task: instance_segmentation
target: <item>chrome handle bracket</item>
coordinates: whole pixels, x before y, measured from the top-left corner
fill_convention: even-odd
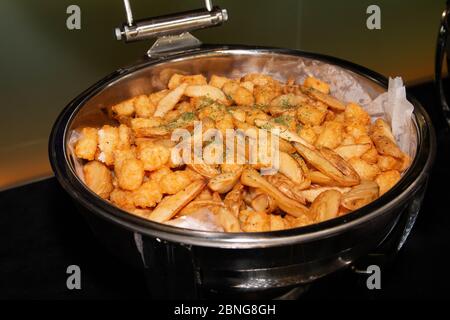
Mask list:
[[[228,20],[228,15],[227,10],[212,6],[211,0],[205,0],[205,8],[179,13],[143,19],[135,21],[129,0],[123,0],[126,14],[127,22],[115,29],[116,39],[131,42],[152,39],[157,39],[147,53],[148,57],[155,57],[168,55],[172,53],[194,48],[201,45],[200,41],[189,33],[191,31],[220,25]]]

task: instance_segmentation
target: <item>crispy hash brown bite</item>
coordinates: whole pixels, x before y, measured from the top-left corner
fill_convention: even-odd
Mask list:
[[[132,197],[134,205],[141,208],[153,207],[157,205],[162,199],[163,195],[159,187],[158,183],[151,181],[146,181],[137,189],[132,193]]]
[[[143,162],[139,160],[134,158],[125,159],[117,169],[116,174],[118,181],[118,185],[123,189],[131,191],[135,190],[140,187],[143,181],[144,175],[144,166]]]
[[[119,142],[119,131],[117,127],[113,127],[109,125],[104,125],[98,132],[98,147],[99,151],[96,157],[96,161],[97,160],[104,163],[109,166],[113,164],[114,160],[114,152]]]
[[[300,122],[305,125],[309,125],[313,126],[317,125],[321,125],[325,118],[326,114],[326,109],[320,109],[316,107],[306,104],[302,104],[298,109],[297,113],[297,117]]]
[[[329,85],[326,83],[320,80],[310,76],[311,77],[307,77],[304,82],[303,85],[308,88],[312,88],[321,92],[325,94],[329,94],[330,90]]]
[[[213,74],[209,79],[201,74],[180,74],[171,69],[164,77],[167,86],[162,90],[138,95],[111,106],[106,110],[112,121],[100,127],[78,128],[72,151],[81,163],[85,185],[99,196],[131,214],[156,222],[176,225],[177,219],[196,219],[207,212],[219,229],[228,232],[267,232],[301,227],[342,216],[369,204],[392,188],[411,164],[412,159],[400,149],[388,123],[382,119],[373,120],[362,105],[349,101],[341,101],[331,94],[337,88],[323,80],[309,76],[300,85],[293,76],[284,82],[265,74],[253,73],[235,79]],[[186,140],[172,139],[179,129],[188,134]],[[194,134],[197,122],[201,123],[200,137]],[[211,132],[223,138],[217,140]]]
[[[94,160],[97,150],[98,138],[97,129],[88,127],[81,129],[81,136],[75,145],[75,155],[79,158],[87,160]]]
[[[143,142],[138,145],[137,150],[137,156],[143,163],[144,170],[149,171],[153,171],[158,169],[162,167],[168,163],[170,156],[170,150],[164,146],[155,144],[152,142]]]
[[[84,179],[87,186],[94,192],[102,198],[107,199],[114,187],[112,181],[112,174],[108,168],[103,164],[97,161],[91,161],[83,166]]]

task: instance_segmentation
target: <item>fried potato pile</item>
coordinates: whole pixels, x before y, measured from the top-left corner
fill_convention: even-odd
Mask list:
[[[166,89],[146,95],[140,95],[110,107],[110,114],[117,122],[117,126],[105,125],[99,128],[85,127],[78,130],[80,136],[74,146],[75,155],[84,162],[84,180],[87,186],[99,196],[130,213],[154,221],[162,223],[208,209],[226,232],[254,232],[280,230],[314,224],[346,214],[370,203],[393,187],[412,161],[397,145],[388,124],[380,118],[373,122],[365,110],[356,103],[345,104],[330,95],[330,86],[323,81],[309,76],[301,85],[290,79],[285,84],[263,74],[248,74],[238,80],[215,75],[208,80],[202,75],[190,75],[174,74],[170,79]],[[244,151],[246,162],[214,164],[175,162],[171,156],[175,143],[171,138],[173,131],[182,128],[192,133],[195,121],[201,121],[204,130],[214,128],[220,131],[254,128],[257,135],[263,132],[276,137],[279,142],[279,170],[273,174],[263,176],[259,170],[267,164],[261,162],[250,163]]]

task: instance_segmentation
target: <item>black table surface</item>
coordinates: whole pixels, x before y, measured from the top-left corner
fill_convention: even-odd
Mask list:
[[[0,299],[131,299],[149,297],[142,273],[122,263],[100,245],[81,216],[76,211],[70,198],[58,184],[54,177],[42,181],[5,191],[0,193]],[[385,268],[382,273],[381,290],[368,290],[360,276],[347,269],[317,281],[302,297],[306,299],[375,299],[408,298],[449,298],[450,277],[446,271],[446,257],[450,250],[450,215],[448,204],[450,175],[449,168],[449,133],[438,110],[433,84],[428,83],[407,89],[425,106],[432,118],[437,132],[438,142],[437,157],[423,206],[409,239],[394,261]],[[68,265],[78,265],[81,270],[81,290],[68,290],[66,284],[68,274],[66,273]]]

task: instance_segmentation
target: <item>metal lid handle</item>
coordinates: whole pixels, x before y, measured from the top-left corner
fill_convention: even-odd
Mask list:
[[[169,54],[175,50],[179,50],[191,48],[199,46],[201,42],[188,33],[191,31],[219,25],[228,20],[228,15],[226,10],[218,7],[212,7],[212,0],[205,0],[205,9],[200,9],[157,17],[148,18],[136,21],[134,21],[133,14],[129,0],[123,0],[127,19],[127,22],[121,27],[116,28],[115,32],[117,40],[125,40],[125,42],[131,42],[155,38],[158,39],[152,48],[146,53],[150,56]]]

